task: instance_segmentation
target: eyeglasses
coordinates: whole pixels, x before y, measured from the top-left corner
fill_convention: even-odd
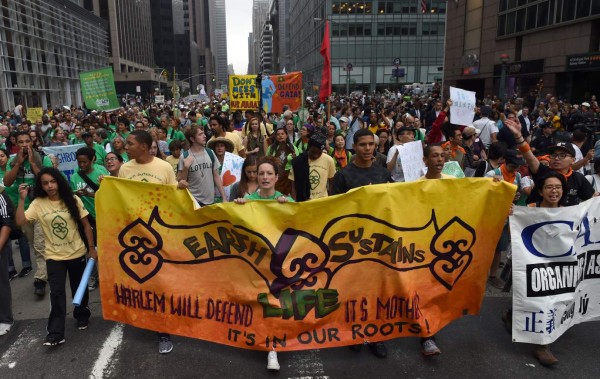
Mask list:
[[[552,154],[551,157],[553,159],[557,159],[561,160],[566,158],[567,157],[571,157],[571,155],[566,153],[555,153],[557,154]]]
[[[549,191],[553,191],[553,190],[557,191],[561,191],[562,189],[562,185],[545,185],[543,188],[544,190]]]
[[[119,160],[115,157],[108,157],[110,158],[106,158],[105,161],[106,162],[116,161]]]

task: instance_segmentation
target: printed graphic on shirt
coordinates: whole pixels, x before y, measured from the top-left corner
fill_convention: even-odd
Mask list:
[[[51,223],[52,231],[53,234],[58,238],[62,240],[64,240],[68,234],[68,231],[67,222],[64,218],[59,215],[58,215],[56,216],[55,216]]]

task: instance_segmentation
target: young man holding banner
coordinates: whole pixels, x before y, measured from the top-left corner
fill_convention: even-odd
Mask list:
[[[345,193],[355,188],[373,184],[391,183],[392,179],[389,171],[384,167],[374,164],[375,162],[373,155],[375,148],[374,134],[367,129],[359,129],[353,135],[355,158],[344,168],[334,175],[332,189],[332,195]],[[369,342],[368,345],[374,355],[380,358],[385,358],[387,355],[387,348],[383,342]],[[351,346],[352,350],[358,351],[362,348],[362,344]]]

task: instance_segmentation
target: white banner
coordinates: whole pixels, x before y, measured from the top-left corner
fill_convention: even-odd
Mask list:
[[[546,345],[553,342],[573,325],[584,322],[600,320],[600,197],[595,197],[577,206],[554,208],[515,207],[514,214],[510,218],[512,245],[513,306],[512,341]]]
[[[78,168],[76,156],[76,151],[80,148],[85,147],[85,144],[77,144],[75,145],[60,146],[48,147],[43,147],[43,151],[48,155],[52,155],[57,156],[59,164],[58,168],[66,177],[69,182],[71,176]]]
[[[223,163],[221,173],[221,177],[226,197],[227,198],[223,200],[224,202],[228,201],[230,194],[232,185],[240,181],[241,177],[241,169],[245,159],[231,153],[227,152],[226,151]]]
[[[450,86],[450,98],[453,103],[450,109],[450,123],[458,125],[465,125],[467,126],[472,124],[475,113],[475,107],[476,103],[475,96],[475,92],[468,91]]]
[[[408,143],[399,146],[399,158],[401,162],[404,175],[405,182],[409,182],[417,180],[422,176],[422,172],[425,165],[423,159],[423,147],[421,141],[416,141]]]
[[[165,102],[164,95],[156,95],[155,98],[155,103],[158,104],[163,104]]]

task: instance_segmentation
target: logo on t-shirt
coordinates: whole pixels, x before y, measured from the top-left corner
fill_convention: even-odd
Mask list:
[[[68,230],[67,223],[65,219],[58,215],[51,221],[52,232],[54,235],[62,240],[63,239],[68,235]]]
[[[313,169],[309,174],[309,181],[311,189],[311,190],[315,190],[319,185],[320,181],[320,175],[317,170]]]

